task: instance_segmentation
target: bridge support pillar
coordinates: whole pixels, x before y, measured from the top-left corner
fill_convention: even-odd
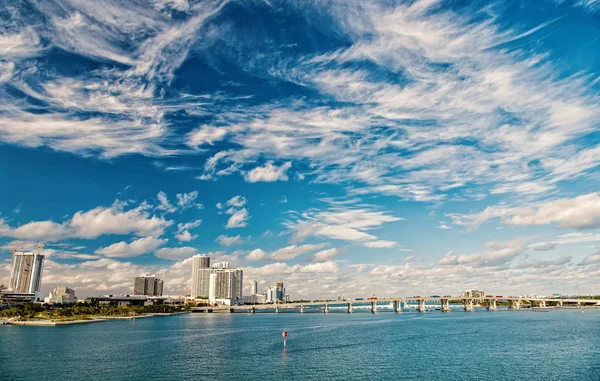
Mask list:
[[[276,306],[275,309],[276,314],[279,314],[280,312],[279,306]]]
[[[398,300],[397,300],[393,302],[394,310],[397,313],[401,313],[402,311],[401,306],[401,302]]]
[[[352,307],[352,303],[348,303],[347,307],[347,311],[350,315],[353,312]]]
[[[304,306],[302,306],[304,305],[300,306],[300,312],[303,313],[304,313]]]
[[[464,311],[471,312],[475,311],[474,310],[473,300],[471,299],[464,299],[463,301],[463,305]]]
[[[487,301],[487,304],[486,309],[489,311],[493,311],[497,310],[497,303],[496,299],[491,299]]]
[[[422,300],[418,300],[418,305],[417,310],[420,312],[426,312],[425,301],[424,299],[420,299]]]
[[[376,313],[377,311],[377,302],[375,301],[374,300],[371,304],[371,311],[372,313]]]
[[[450,312],[451,310],[449,304],[449,299],[440,299],[441,311],[444,312]]]
[[[519,310],[521,306],[521,301],[519,300],[511,300],[510,304],[509,309],[514,310]]]
[[[329,309],[327,304],[324,304],[323,309],[324,313],[327,314],[328,314],[329,310],[328,312]]]

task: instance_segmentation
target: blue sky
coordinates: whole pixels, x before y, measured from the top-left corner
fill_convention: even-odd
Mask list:
[[[187,293],[191,269],[189,257],[202,252],[245,269],[245,280],[256,279],[262,288],[282,278],[292,297],[347,296],[453,293],[476,287],[496,293],[597,293],[600,282],[600,173],[600,2],[595,0],[563,1],[300,1],[48,1],[0,2],[0,235],[0,282],[8,282],[12,246],[30,248],[42,241],[47,259],[42,290],[65,284],[82,294],[131,292],[133,276],[152,272],[164,279],[166,293]]]

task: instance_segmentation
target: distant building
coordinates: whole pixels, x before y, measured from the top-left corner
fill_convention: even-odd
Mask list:
[[[193,298],[203,298],[207,299],[209,295],[209,289],[210,275],[215,271],[210,268],[210,258],[206,255],[197,255],[192,258],[192,281],[190,295]]]
[[[255,294],[251,295],[243,296],[243,300],[244,304],[262,304],[266,303],[266,295],[264,294]]]
[[[75,291],[65,286],[57,286],[53,291],[49,293],[49,296],[44,299],[44,303],[76,303],[77,299],[75,295]]]
[[[211,265],[210,257],[206,255],[197,255],[192,258],[192,278],[190,294],[190,298],[194,300],[201,300],[206,299],[211,304],[219,304],[232,305],[242,302],[243,270],[229,268],[229,262],[218,262]]]
[[[85,298],[85,303],[88,303],[96,305],[113,305],[118,306],[141,305],[155,305],[166,304],[181,305],[185,304],[186,296],[173,295],[175,296],[155,296],[133,295],[101,295],[99,296]]]
[[[463,297],[470,298],[475,298],[474,301],[477,302],[481,300],[485,297],[485,295],[484,291],[480,290],[467,290],[462,292],[461,296]]]
[[[213,269],[228,269],[229,267],[229,262],[216,262],[218,263],[214,263],[212,266]]]
[[[283,302],[285,298],[285,290],[283,282],[279,282],[277,283],[276,284],[276,291],[275,298],[277,302]]]
[[[251,295],[255,295],[258,294],[258,284],[256,280],[252,280],[251,283]]]
[[[209,304],[219,304],[232,305],[237,304],[243,300],[242,294],[243,280],[243,270],[226,268],[224,269],[212,269],[215,271],[210,275],[209,284]]]
[[[162,296],[163,292],[163,281],[157,278],[153,275],[147,275],[135,277],[134,284],[134,295],[158,296]]]
[[[17,294],[35,294],[40,291],[44,261],[45,259],[44,255],[38,253],[28,252],[17,252],[16,249],[13,253],[13,257],[8,290]]]

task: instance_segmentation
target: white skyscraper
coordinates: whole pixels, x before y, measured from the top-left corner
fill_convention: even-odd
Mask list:
[[[230,305],[238,303],[242,300],[243,274],[243,270],[235,269],[213,269],[214,272],[209,276],[209,303],[214,304],[221,304],[219,303]]]
[[[209,294],[209,290],[210,274],[214,272],[214,270],[210,268],[210,258],[206,255],[197,255],[192,258],[192,283],[190,292],[190,296],[193,298],[197,297],[208,298]]]
[[[45,256],[38,253],[28,252],[21,252],[13,251],[13,257],[12,266],[9,283],[9,290],[16,293],[28,293],[32,294],[40,291],[43,268]]]
[[[251,295],[255,295],[258,294],[257,283],[257,281],[256,280],[252,280],[251,283]]]

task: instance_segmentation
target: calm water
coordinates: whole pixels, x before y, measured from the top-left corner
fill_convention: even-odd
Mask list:
[[[434,312],[423,314],[381,312],[375,315],[368,313],[331,313],[327,315],[318,313],[244,314],[194,314],[123,321],[59,327],[0,327],[0,380],[184,380],[215,379],[260,380],[340,379],[435,380],[600,380],[600,310],[588,310],[582,315],[578,310],[558,310],[547,312],[456,312],[445,314]],[[287,351],[282,350],[281,332],[285,328],[289,333]]]

